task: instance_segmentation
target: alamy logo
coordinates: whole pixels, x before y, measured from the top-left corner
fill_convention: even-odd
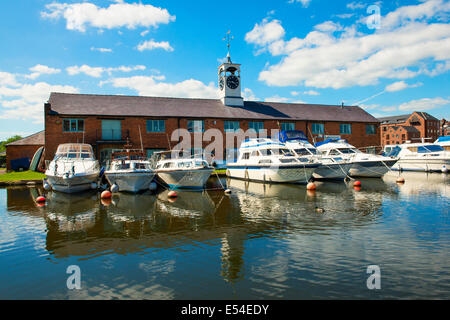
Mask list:
[[[68,265],[66,272],[67,274],[71,274],[68,278],[66,283],[69,290],[77,289],[81,289],[81,271],[79,266],[75,265],[70,265],[69,267]]]
[[[366,24],[369,29],[380,29],[381,27],[381,10],[379,6],[375,5],[370,5],[367,9],[367,14],[371,14],[367,19],[367,20]]]
[[[367,267],[367,274],[371,274],[368,278],[366,283],[369,290],[377,289],[381,289],[381,271],[379,266],[377,265],[371,265]]]

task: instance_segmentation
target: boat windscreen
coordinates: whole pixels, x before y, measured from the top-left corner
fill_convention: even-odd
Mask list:
[[[430,145],[432,144],[424,146],[419,146],[417,150],[418,153],[424,153],[437,152],[444,151],[444,149],[439,145]]]

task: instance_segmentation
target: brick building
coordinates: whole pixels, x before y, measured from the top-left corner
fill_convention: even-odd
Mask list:
[[[405,141],[419,142],[421,138],[426,138],[426,141],[433,142],[440,136],[440,123],[438,119],[425,112],[414,112],[411,114],[378,118],[381,122],[380,127],[380,131],[381,145],[400,144],[407,142]]]
[[[113,150],[123,148],[128,139],[135,148],[143,147],[149,156],[157,150],[172,149],[178,141],[171,141],[172,132],[180,127],[189,131],[192,138],[205,133],[209,129],[218,129],[222,134],[240,129],[244,130],[253,129],[257,132],[264,129],[270,137],[274,130],[303,130],[311,140],[320,141],[331,136],[338,136],[344,138],[357,147],[380,146],[379,121],[361,108],[356,106],[299,104],[287,103],[244,101],[241,95],[240,65],[232,63],[230,59],[218,68],[218,80],[220,91],[220,99],[205,99],[99,95],[52,93],[45,107],[45,159],[52,160],[58,144],[70,142],[84,142],[93,145],[98,159],[102,162],[108,158]],[[193,146],[192,153],[200,153],[211,141],[204,141],[202,145]],[[227,150],[226,141],[222,141],[224,156],[232,154],[236,150]]]
[[[11,161],[16,159],[29,158],[28,163],[30,162],[37,150],[45,145],[45,134],[44,130],[34,134],[26,137],[22,139],[12,142],[6,145],[6,157],[7,171],[11,170]]]

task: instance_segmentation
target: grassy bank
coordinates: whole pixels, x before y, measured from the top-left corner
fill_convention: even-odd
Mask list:
[[[7,173],[0,175],[0,181],[4,182],[8,182],[26,180],[37,180],[45,178],[45,175],[42,173],[31,171],[24,171],[22,172],[13,172]]]

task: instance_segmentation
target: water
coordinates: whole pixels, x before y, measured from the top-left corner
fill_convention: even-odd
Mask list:
[[[286,185],[267,185],[222,179],[232,191],[230,196],[218,191],[198,192],[180,192],[177,200],[168,200],[166,191],[154,196],[147,194],[138,195],[118,194],[110,201],[100,200],[97,193],[73,195],[49,192],[46,207],[39,207],[33,200],[43,191],[39,188],[17,187],[0,189],[0,299],[330,299],[450,299],[450,261],[449,176],[438,174],[404,173],[405,185],[397,185],[393,174],[380,179],[361,179],[363,187],[359,191],[343,183],[320,183],[315,193],[308,192],[304,186]],[[369,290],[366,285],[368,265],[378,265],[381,270],[381,290]],[[68,290],[66,268],[77,264],[81,270],[81,290]],[[211,179],[209,186],[219,186],[218,180]],[[317,213],[316,207],[325,209],[324,213]]]

